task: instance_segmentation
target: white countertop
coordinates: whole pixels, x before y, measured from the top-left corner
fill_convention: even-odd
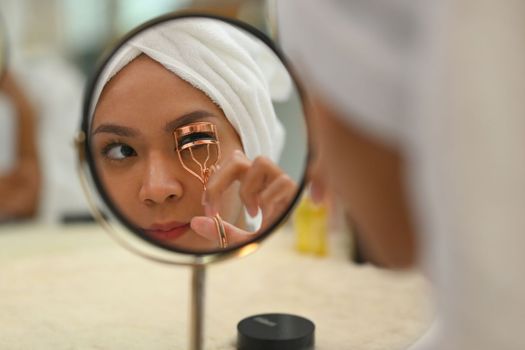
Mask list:
[[[159,265],[134,255],[119,246],[96,225],[46,226],[25,224],[0,226],[0,349],[183,349],[188,347],[188,326],[190,269],[185,267]],[[296,314],[311,319],[316,325],[316,350],[353,349],[404,349],[428,327],[431,312],[426,283],[421,276],[413,272],[400,274],[381,270],[370,266],[356,266],[348,261],[341,246],[344,241],[337,233],[331,236],[331,255],[323,258],[302,255],[293,250],[293,234],[285,228],[271,236],[258,252],[239,260],[231,260],[210,266],[207,272],[205,338],[205,349],[235,349],[236,325],[242,318],[259,313],[279,312]]]

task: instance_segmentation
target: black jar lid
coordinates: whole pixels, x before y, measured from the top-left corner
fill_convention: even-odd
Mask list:
[[[238,331],[237,344],[237,350],[314,350],[314,337],[315,325],[310,320],[296,315],[274,313],[272,314],[261,314],[248,317],[240,321],[237,326]]]

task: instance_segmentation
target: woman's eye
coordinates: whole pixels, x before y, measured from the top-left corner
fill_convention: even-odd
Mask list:
[[[103,151],[102,153],[108,158],[112,160],[123,160],[129,157],[136,156],[137,154],[133,148],[128,145],[124,144],[111,144],[107,146],[106,146]]]

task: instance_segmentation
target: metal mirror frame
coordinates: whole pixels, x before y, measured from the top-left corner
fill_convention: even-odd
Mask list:
[[[306,118],[306,98],[303,90],[287,59],[273,41],[258,29],[240,20],[209,13],[183,10],[160,16],[148,21],[129,32],[117,42],[98,64],[94,74],[90,77],[84,95],[80,130],[74,140],[77,151],[77,168],[83,188],[92,212],[96,219],[117,241],[128,249],[142,256],[157,262],[180,265],[199,266],[231,258],[244,256],[258,249],[260,244],[283,223],[297,203],[305,186],[307,169],[310,157],[310,149],[308,139],[306,141],[305,168],[298,184],[297,192],[285,211],[265,230],[245,242],[225,248],[211,251],[194,251],[187,249],[179,249],[160,242],[138,231],[118,209],[106,192],[96,171],[90,141],[88,137],[89,133],[90,105],[97,82],[105,67],[111,60],[114,54],[133,37],[154,26],[174,20],[197,18],[206,18],[224,22],[248,33],[263,42],[276,55],[288,72],[300,99],[304,118]],[[91,192],[96,192],[111,213],[129,232],[123,233],[116,229],[110,224],[93,197]],[[305,119],[306,136],[309,136],[308,125]]]

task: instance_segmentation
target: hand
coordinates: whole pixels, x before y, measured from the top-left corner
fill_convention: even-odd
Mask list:
[[[250,232],[226,222],[224,222],[225,229],[229,244],[239,243],[262,231],[272,224],[287,207],[297,193],[297,186],[293,180],[268,158],[261,156],[251,161],[240,151],[234,151],[230,157],[221,162],[221,166],[217,167],[207,183],[207,188],[203,200],[207,217],[194,217],[191,222],[192,229],[197,233],[210,240],[218,240],[215,224],[211,218],[219,212],[222,193],[228,189],[235,181],[240,181],[239,196],[249,215],[255,217],[260,209],[262,216],[262,225],[256,232]]]

